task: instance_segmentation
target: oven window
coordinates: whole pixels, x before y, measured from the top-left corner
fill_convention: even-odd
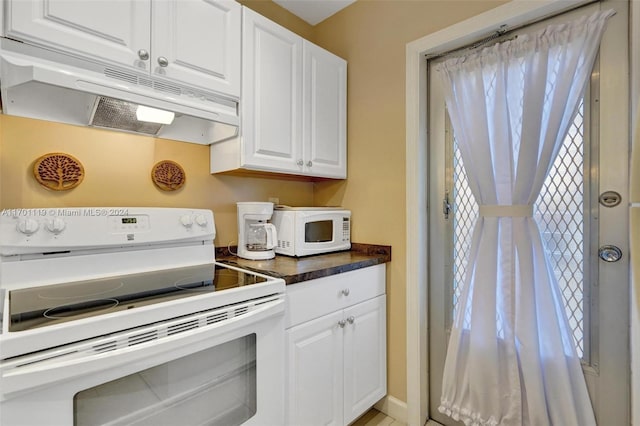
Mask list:
[[[241,425],[256,414],[256,335],[252,334],[124,377],[77,393],[74,398],[74,422],[75,426],[90,425],[142,425],[165,426],[212,425],[228,426]]]
[[[329,242],[333,240],[333,220],[323,220],[321,221],[317,221],[305,223],[305,242]]]

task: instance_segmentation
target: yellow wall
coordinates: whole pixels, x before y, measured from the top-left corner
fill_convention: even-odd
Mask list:
[[[279,197],[281,203],[296,205],[343,205],[353,211],[352,241],[393,245],[393,260],[388,266],[388,325],[389,394],[402,401],[406,401],[405,218],[405,47],[406,43],[501,4],[500,1],[360,0],[313,28],[269,0],[240,0],[243,4],[346,59],[348,63],[348,177],[346,181],[313,183],[284,180],[209,175],[209,147],[0,115],[0,208],[57,206],[189,206],[213,209],[218,230],[216,245],[221,246],[237,239],[235,201],[264,200],[272,196]],[[31,176],[32,162],[42,154],[58,151],[68,153],[79,159],[86,168],[86,180],[76,189],[60,193],[49,191],[39,186]],[[171,159],[181,164],[186,171],[188,183],[180,190],[170,194],[156,189],[150,179],[150,170],[156,161]]]
[[[504,3],[497,1],[402,1],[360,0],[315,27],[314,42],[348,60],[348,180],[344,182],[316,184],[314,198],[317,205],[340,204],[353,211],[353,241],[392,245],[392,261],[388,266],[387,282],[388,296],[388,394],[406,402],[406,306],[405,169],[405,46],[409,42]]]
[[[100,206],[153,206],[207,208],[214,211],[217,229],[216,246],[224,246],[237,240],[236,201],[266,201],[270,196],[280,197],[280,202],[293,205],[311,205],[313,201],[313,184],[307,182],[285,181],[270,179],[209,175],[209,147],[148,137],[0,115],[0,209],[13,208]],[[52,152],[68,153],[78,159],[85,166],[85,179],[79,186],[68,191],[51,191],[41,187],[33,177],[33,163],[39,156]],[[186,183],[181,189],[171,192],[159,191],[150,178],[153,165],[159,161],[168,159],[175,161],[185,169]]]

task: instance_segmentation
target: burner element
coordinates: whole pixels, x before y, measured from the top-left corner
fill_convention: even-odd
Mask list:
[[[174,285],[177,288],[181,290],[194,291],[210,291],[215,290],[213,279],[207,280],[202,280],[202,277],[194,276],[188,276],[175,282]]]
[[[119,301],[115,299],[98,299],[96,300],[92,300],[76,303],[62,305],[48,309],[43,314],[43,316],[50,319],[59,319],[71,317],[76,317],[84,313],[91,312],[94,314],[98,313],[105,313],[105,311],[115,308],[119,303]]]

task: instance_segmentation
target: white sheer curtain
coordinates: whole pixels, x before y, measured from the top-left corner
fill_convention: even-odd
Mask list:
[[[606,10],[567,24],[550,26],[542,31],[443,62],[438,69],[445,87],[447,107],[460,149],[471,189],[478,204],[480,216],[474,228],[467,273],[451,335],[445,364],[440,411],[468,425],[530,425],[581,426],[596,425],[580,363],[564,311],[562,297],[545,252],[537,224],[532,216],[533,206],[573,119],[590,75],[607,19],[614,13]]]

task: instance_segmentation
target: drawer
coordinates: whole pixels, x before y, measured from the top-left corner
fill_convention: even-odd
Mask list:
[[[353,305],[385,293],[386,267],[385,263],[369,267],[286,286],[287,295],[285,327],[287,328]]]

